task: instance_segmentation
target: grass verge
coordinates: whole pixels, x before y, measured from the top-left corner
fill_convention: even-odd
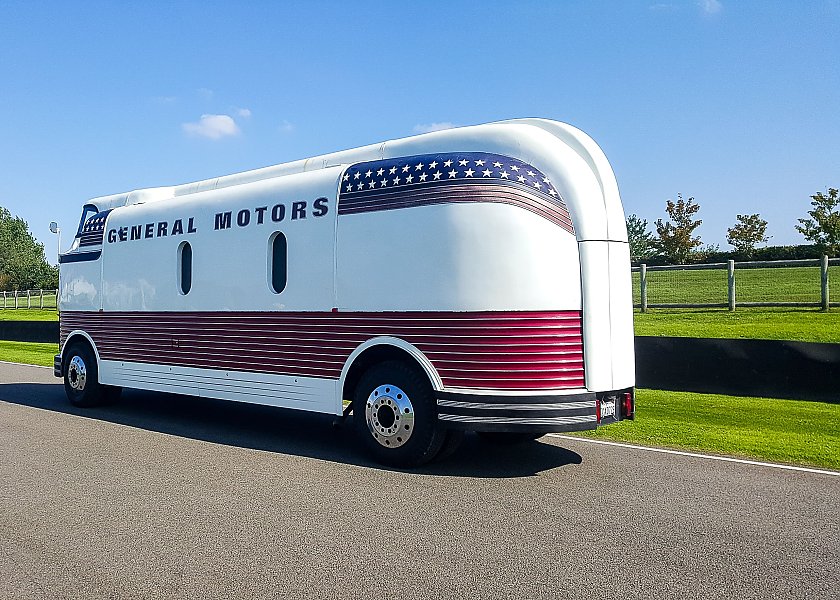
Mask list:
[[[626,421],[577,435],[643,445],[673,448],[840,470],[840,404],[804,401],[728,396],[642,389],[637,391],[637,418],[633,421]]]
[[[637,311],[634,316],[635,335],[644,336],[665,336],[711,338],[737,338],[791,340],[832,343],[840,343],[840,311],[836,308],[826,312],[804,309],[742,308],[735,311],[704,309],[652,309],[645,313]]]
[[[58,344],[50,343],[36,343],[8,341],[0,340],[0,360],[5,361],[53,367],[53,357],[59,352]]]

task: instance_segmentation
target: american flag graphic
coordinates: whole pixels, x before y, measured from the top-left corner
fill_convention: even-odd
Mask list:
[[[540,170],[525,162],[498,154],[471,152],[419,155],[359,163],[348,168],[342,177],[338,209],[340,215],[442,204],[474,202],[507,204],[520,207],[542,216],[570,233],[575,232],[565,203],[550,181]]]
[[[106,218],[111,211],[111,209],[97,213],[85,222],[79,235],[80,241],[79,246],[89,246],[102,244]]]

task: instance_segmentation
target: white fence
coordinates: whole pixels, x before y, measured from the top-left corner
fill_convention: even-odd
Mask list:
[[[822,259],[734,262],[706,264],[656,266],[641,265],[633,268],[634,305],[644,312],[651,308],[727,308],[733,312],[737,307],[813,307],[825,310],[840,304],[840,259],[823,256]]]
[[[40,289],[38,290],[26,290],[0,291],[0,310],[5,309],[57,309],[57,296],[58,290],[52,289]]]

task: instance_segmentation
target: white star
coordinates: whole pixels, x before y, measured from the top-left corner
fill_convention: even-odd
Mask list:
[[[389,174],[393,175],[394,174],[396,173],[397,168],[398,167],[394,166],[389,169]]]
[[[415,170],[418,171],[422,170],[424,165],[423,165],[422,161],[421,163],[419,163],[415,166]]]
[[[467,166],[468,162],[467,160],[463,159],[462,159],[458,161],[460,166]]]
[[[452,164],[452,160],[448,160],[443,163],[445,167],[450,167]]]
[[[351,192],[353,189],[353,185],[348,183],[347,188],[346,188],[348,192]]]
[[[393,179],[393,183],[396,185],[398,185],[400,181],[400,177],[398,176]]]
[[[361,175],[361,173],[360,172],[356,172],[354,175],[354,180],[359,180]]]
[[[529,170],[527,173],[529,177],[535,177],[535,173],[534,172]]]
[[[556,191],[554,189],[550,189],[549,192],[549,193],[552,197],[556,195]]]
[[[406,177],[406,183],[412,183],[413,179],[415,178],[411,174]]]
[[[370,183],[369,181],[369,186],[371,189],[375,187],[376,183],[375,181],[371,181]]]
[[[452,170],[448,172],[449,178],[456,178],[457,172],[458,171]]]
[[[435,161],[433,161],[433,162],[429,164],[429,168],[431,169],[435,169],[438,163]]]
[[[426,173],[422,173],[419,178],[420,181],[425,182],[426,178],[427,178],[427,174]]]
[[[472,177],[474,173],[474,171],[470,168],[465,172],[465,176],[468,177]]]
[[[501,178],[506,179],[510,176],[509,175],[506,171],[502,171],[500,174]]]
[[[517,171],[520,169],[515,165],[511,165],[510,169],[511,168],[513,171]]]
[[[344,174],[343,177],[343,181],[347,181],[349,180],[349,176],[348,174]]]
[[[484,160],[479,160],[475,161],[476,166],[484,166],[485,162]]]
[[[382,176],[384,172],[384,169],[380,168],[377,172],[377,176]]]
[[[542,180],[545,184],[550,185],[550,183],[551,183],[549,179],[545,177],[543,177]]]
[[[525,177],[520,175],[517,178],[519,182],[525,182]]]
[[[387,186],[387,180],[383,179],[380,183],[380,187],[384,187]]]
[[[372,174],[372,172],[373,171],[369,170],[365,173],[365,177],[368,178],[370,178]]]
[[[439,171],[434,174],[433,179],[436,180],[440,179],[441,175],[441,174]]]
[[[534,181],[536,182],[533,182],[534,187],[538,189],[541,189],[542,185],[538,182]]]
[[[406,165],[402,167],[402,172],[404,173],[409,171],[410,167],[407,165]]]
[[[486,170],[482,171],[483,177],[490,177],[491,175],[491,171],[488,169],[484,169]]]
[[[357,184],[357,186],[358,190],[362,190],[364,187],[364,183],[361,182]]]
[[[501,168],[502,166],[503,165],[499,162],[494,162],[493,165],[496,168]]]

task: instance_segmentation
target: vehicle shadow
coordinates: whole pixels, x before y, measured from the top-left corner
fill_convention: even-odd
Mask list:
[[[93,408],[77,408],[69,404],[61,384],[29,383],[0,384],[0,401],[208,442],[276,453],[309,457],[382,470],[398,470],[382,466],[369,460],[356,441],[351,422],[337,425],[335,418],[331,416],[250,404],[146,391],[126,390],[119,401],[112,405]],[[499,446],[484,442],[475,435],[468,435],[459,449],[449,457],[411,471],[427,475],[491,478],[525,477],[562,466],[582,464],[582,457],[574,452],[548,443],[534,442],[512,446]]]

